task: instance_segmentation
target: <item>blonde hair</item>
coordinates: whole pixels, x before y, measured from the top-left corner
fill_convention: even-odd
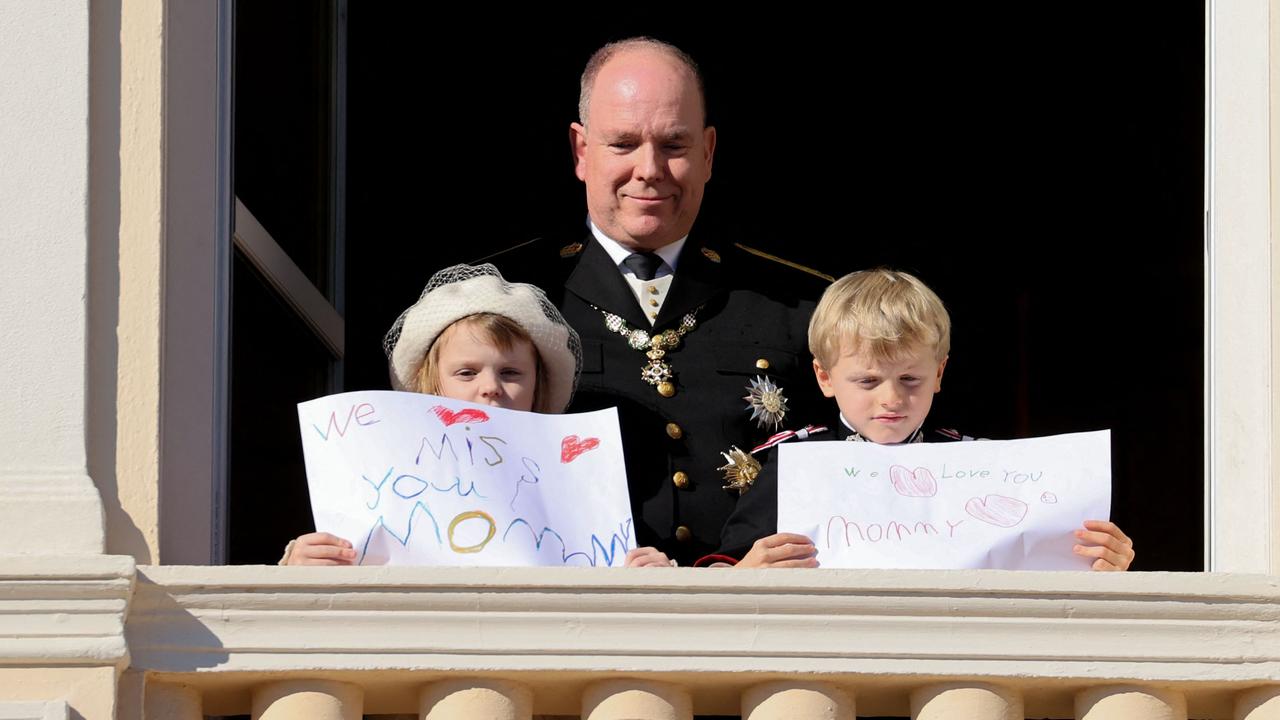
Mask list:
[[[415,375],[412,391],[434,395],[440,395],[439,360],[441,341],[452,330],[465,328],[483,338],[501,350],[508,351],[519,343],[527,343],[533,350],[536,368],[536,382],[534,388],[532,411],[542,413],[557,413],[561,408],[549,408],[549,396],[544,390],[548,385],[548,369],[529,333],[519,324],[506,316],[487,312],[482,312],[466,316],[452,323],[438,335],[427,352]]]
[[[808,335],[810,351],[822,366],[829,369],[837,363],[842,353],[867,352],[878,361],[894,361],[913,348],[926,348],[932,351],[939,362],[946,358],[950,347],[950,318],[940,298],[921,281],[911,274],[883,268],[850,273],[839,279],[825,291],[810,321]]]

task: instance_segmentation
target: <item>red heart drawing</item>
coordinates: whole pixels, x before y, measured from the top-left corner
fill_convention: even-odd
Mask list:
[[[926,468],[917,468],[914,472],[903,466],[895,465],[890,467],[890,474],[893,487],[898,494],[908,497],[934,497],[937,492],[937,484],[930,470]]]
[[[1025,517],[1028,511],[1027,504],[1017,499],[999,495],[988,495],[981,499],[974,497],[969,499],[965,506],[966,512],[976,519],[999,527],[1010,528],[1020,523]]]
[[[465,409],[455,412],[443,406],[434,406],[430,409],[443,422],[445,426],[449,426],[459,423],[474,423],[485,422],[489,420],[489,416],[483,411],[476,409]]]
[[[587,451],[597,448],[600,443],[598,438],[589,438],[581,439],[576,435],[570,435],[563,438],[562,442],[561,457],[561,463],[568,463]]]

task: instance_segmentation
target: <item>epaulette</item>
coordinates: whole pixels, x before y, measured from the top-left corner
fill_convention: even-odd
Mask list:
[[[754,256],[780,264],[806,273],[831,283],[835,282],[836,278],[820,271],[757,249],[738,243],[734,243],[735,247]]]
[[[545,238],[539,236],[492,253],[488,255],[468,262],[468,264],[473,265],[489,261],[542,240]]]

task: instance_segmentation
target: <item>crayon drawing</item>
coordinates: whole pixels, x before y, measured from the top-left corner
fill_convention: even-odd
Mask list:
[[[357,549],[359,564],[619,566],[635,544],[616,413],[613,409],[582,414],[549,415],[512,411],[415,393],[357,392],[326,397],[299,404],[298,412],[316,528],[350,540]]]
[[[886,446],[864,443],[813,441],[780,445],[778,449],[778,531],[804,533],[815,542],[821,567],[929,568],[1088,569],[1090,560],[1073,554],[1074,532],[1087,519],[1107,519],[1110,508],[1110,437],[1107,431],[1008,441],[986,441]]]

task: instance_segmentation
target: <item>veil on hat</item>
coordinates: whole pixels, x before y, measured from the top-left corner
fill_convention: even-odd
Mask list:
[[[507,317],[518,324],[529,334],[547,370],[548,386],[543,392],[550,412],[562,412],[575,392],[582,363],[581,340],[542,290],[530,284],[507,282],[491,263],[479,265],[460,264],[443,269],[431,277],[418,300],[398,317],[384,339],[383,348],[388,358],[392,385],[397,391],[410,389],[429,349],[442,332],[455,322],[468,316],[487,312]]]

